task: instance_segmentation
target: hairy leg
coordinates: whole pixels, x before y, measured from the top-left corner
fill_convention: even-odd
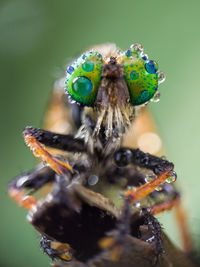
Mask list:
[[[157,175],[157,178],[139,187],[135,190],[129,190],[125,192],[125,196],[129,198],[130,203],[134,203],[153,192],[156,188],[158,186],[166,181],[170,177],[172,177],[172,181],[176,179],[176,175],[173,169],[173,164],[164,159],[143,152],[138,149],[130,149],[124,148],[115,153],[115,161],[118,166],[125,166],[130,164],[134,164],[140,167],[146,168],[151,170]],[[167,199],[164,201],[151,207],[150,211],[152,215],[155,215],[162,212],[166,210],[170,210],[175,206],[175,213],[177,222],[180,230],[182,242],[184,247],[185,251],[191,251],[192,247],[192,242],[187,221],[187,217],[185,212],[182,207],[180,199],[180,195],[178,193],[171,199]]]
[[[84,141],[80,139],[75,138],[71,135],[65,135],[61,134],[53,133],[52,132],[27,126],[24,131],[23,134],[24,136],[28,135],[34,137],[36,140],[37,141],[45,145],[46,146],[62,150],[70,152],[82,152],[86,151],[85,147],[84,146]]]
[[[42,187],[44,185],[55,180],[55,173],[50,167],[46,166],[43,165],[45,164],[39,164],[36,168],[19,176],[14,179],[9,183],[8,192],[11,198],[13,198],[18,204],[18,205],[22,206],[27,209],[30,209],[37,204],[37,201],[32,194]]]
[[[133,164],[137,166],[149,169],[153,171],[157,176],[155,179],[142,185],[136,189],[132,189],[125,192],[125,196],[129,199],[130,203],[134,204],[137,201],[153,192],[159,185],[164,183],[173,173],[173,169],[174,165],[166,160],[160,158],[143,152],[138,149],[131,149],[123,148],[116,152],[115,157],[115,161],[117,165],[122,167],[127,165],[129,164]]]
[[[43,146],[39,141],[37,141],[31,130],[28,128],[26,129],[25,129],[23,133],[26,144],[29,146],[32,151],[34,156],[37,157],[39,157],[45,162],[59,175],[67,174],[71,172],[72,170],[71,166],[67,163],[58,159],[49,153]]]

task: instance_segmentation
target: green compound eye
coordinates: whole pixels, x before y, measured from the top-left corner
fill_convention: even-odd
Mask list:
[[[139,105],[143,104],[151,99],[155,94],[157,90],[158,86],[159,79],[158,67],[156,62],[148,60],[147,56],[143,55],[140,45],[133,45],[131,49],[124,52],[123,59],[124,66],[125,72],[125,77],[129,90],[132,105]]]
[[[101,78],[102,56],[97,52],[86,52],[73,62],[73,64],[69,66],[67,70],[66,81],[66,90],[67,94],[71,96],[71,98],[77,102],[87,106],[93,106],[96,98],[98,88]]]

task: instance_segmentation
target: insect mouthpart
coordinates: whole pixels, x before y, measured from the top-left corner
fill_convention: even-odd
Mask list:
[[[128,88],[126,82],[124,78],[124,68],[122,64],[116,64],[116,58],[110,57],[110,63],[102,65],[102,74],[100,83],[95,103],[95,105],[97,112],[97,122],[94,133],[98,134],[101,127],[105,127],[105,133],[107,138],[110,138],[112,136],[119,137],[125,132],[125,128],[130,125],[130,122],[134,112],[134,107],[130,103],[130,96]]]

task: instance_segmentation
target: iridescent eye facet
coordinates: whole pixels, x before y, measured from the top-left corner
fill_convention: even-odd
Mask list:
[[[73,64],[69,66],[67,70],[66,81],[66,91],[75,101],[87,106],[93,106],[96,98],[97,92],[101,77],[102,57],[98,52],[86,52],[73,62]]]
[[[158,67],[156,62],[148,60],[147,56],[143,55],[142,51],[136,47],[133,48],[135,49],[131,49],[124,52],[123,59],[124,66],[125,72],[125,77],[129,90],[131,102],[134,105],[139,105],[143,104],[148,101],[153,97],[157,90],[158,86],[158,72],[157,74]]]

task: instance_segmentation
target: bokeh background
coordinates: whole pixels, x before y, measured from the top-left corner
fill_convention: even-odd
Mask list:
[[[149,104],[153,114],[166,149],[168,158],[175,163],[178,179],[178,183],[183,196],[184,202],[188,210],[192,235],[198,244],[200,240],[200,176],[199,172],[200,160],[200,108],[199,104],[200,92],[199,80],[200,76],[200,1],[190,0],[162,0],[143,1],[129,0],[103,0],[99,1],[85,0],[47,0],[0,0],[0,117],[1,126],[0,135],[0,163],[1,167],[0,184],[0,266],[7,267],[23,267],[50,266],[50,259],[41,252],[38,243],[39,239],[35,230],[27,223],[25,218],[26,212],[7,197],[7,184],[11,178],[34,166],[35,160],[28,148],[25,147],[21,134],[24,126],[29,125],[40,127],[49,94],[55,79],[63,75],[64,71],[63,67],[68,60],[76,56],[89,46],[109,42],[114,42],[123,49],[127,49],[131,43],[137,42],[142,43],[149,56],[158,61],[160,69],[164,71],[167,77],[166,81],[161,87],[161,102]],[[172,215],[168,213],[159,217],[164,227],[174,241],[179,245],[179,235]]]

